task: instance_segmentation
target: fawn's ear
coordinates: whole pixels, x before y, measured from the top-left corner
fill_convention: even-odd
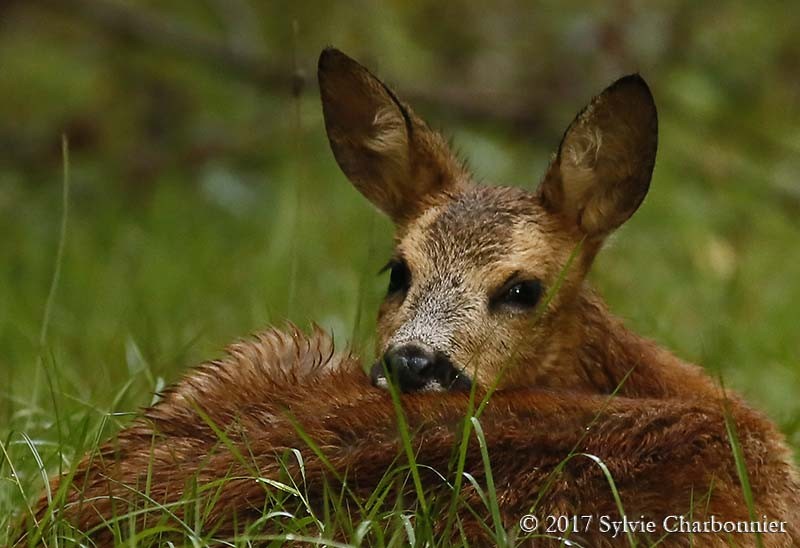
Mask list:
[[[619,79],[591,101],[569,126],[565,133],[556,156],[538,190],[546,208],[566,216],[572,222],[588,237],[601,237],[624,223],[637,209],[647,193],[655,161],[657,145],[657,111],[652,95],[645,81],[635,73]]]
[[[397,223],[402,224],[419,214],[432,197],[456,186],[462,180],[462,169],[439,134],[435,133],[406,106],[400,102],[392,91],[365,68],[335,48],[326,48],[319,57],[318,73],[325,123],[330,145],[340,168],[362,194]]]

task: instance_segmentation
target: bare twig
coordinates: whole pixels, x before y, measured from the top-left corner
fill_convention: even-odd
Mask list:
[[[250,45],[216,38],[192,26],[117,0],[75,0],[68,2],[57,0],[45,0],[44,4],[50,8],[77,19],[114,38],[127,40],[139,45],[158,48],[228,73],[237,78],[265,89],[285,91],[296,94],[307,86],[307,70],[280,65]],[[454,114],[458,117],[474,121],[503,123],[515,128],[538,128],[545,117],[523,98],[493,91],[455,86],[432,89],[397,85],[402,97],[416,104]]]
[[[194,61],[210,65],[217,69],[226,71],[239,78],[262,87],[290,90],[296,84],[295,80],[302,77],[281,66],[277,65],[256,50],[242,45],[233,46],[223,39],[217,39],[182,22],[166,18],[133,5],[113,0],[74,0],[68,3],[57,0],[46,0],[45,4],[52,9],[62,11],[64,15],[75,17],[97,30],[119,39],[124,39],[136,44],[158,48]]]

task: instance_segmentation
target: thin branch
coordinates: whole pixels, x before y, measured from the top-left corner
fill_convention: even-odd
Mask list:
[[[307,88],[309,78],[306,71],[281,65],[255,49],[242,44],[233,45],[227,40],[215,38],[192,26],[117,0],[75,0],[68,2],[57,0],[44,0],[44,5],[66,16],[70,16],[115,39],[124,39],[141,46],[158,48],[198,63],[202,63],[264,89],[286,91],[296,96]],[[473,121],[501,123],[517,128],[534,129],[540,126],[545,118],[522,97],[485,90],[455,86],[433,89],[399,85],[400,95],[410,102]]]

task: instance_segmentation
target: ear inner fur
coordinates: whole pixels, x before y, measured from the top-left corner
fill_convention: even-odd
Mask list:
[[[566,130],[558,151],[539,189],[544,204],[552,211],[561,214],[589,237],[602,237],[622,224],[636,211],[647,193],[655,159],[657,144],[657,112],[652,96],[644,80],[639,75],[630,75],[617,81],[596,97],[578,115]]]
[[[328,48],[320,56],[318,71],[325,124],[332,151],[341,169],[361,193],[399,225],[403,225],[415,217],[440,194],[451,191],[467,183],[468,176],[441,136],[432,130],[386,85],[355,61],[337,50]]]

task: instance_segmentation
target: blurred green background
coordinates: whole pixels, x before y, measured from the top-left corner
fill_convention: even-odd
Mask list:
[[[631,326],[717,374],[778,422],[796,448],[800,442],[800,75],[800,13],[795,3],[611,2],[589,8],[570,2],[303,2],[238,0],[76,1],[7,1],[0,3],[0,437],[0,542],[10,513],[43,487],[35,453],[49,472],[70,464],[92,441],[129,420],[126,414],[151,401],[153,391],[177,378],[190,365],[218,356],[227,342],[271,323],[316,321],[369,357],[376,310],[387,281],[375,274],[391,253],[391,227],[341,176],[326,143],[314,73],[319,50],[331,43],[373,68],[437,128],[442,128],[481,180],[532,187],[538,182],[565,126],[592,95],[623,74],[639,70],[650,83],[660,109],[660,149],[651,192],[637,215],[618,233],[597,262],[591,279]],[[62,134],[69,141],[69,209],[59,277],[54,284],[62,219]]]

